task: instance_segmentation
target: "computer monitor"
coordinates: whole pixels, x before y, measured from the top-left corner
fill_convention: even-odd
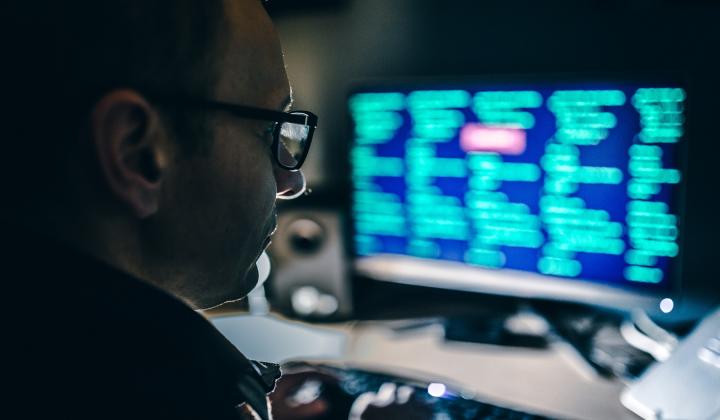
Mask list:
[[[666,81],[608,78],[525,80],[411,83],[365,83],[352,90],[347,100],[353,127],[353,141],[350,150],[352,185],[352,243],[355,269],[361,276],[383,281],[492,294],[582,302],[617,308],[642,308],[666,312],[672,309],[672,297],[679,289],[682,230],[687,93],[681,84]]]

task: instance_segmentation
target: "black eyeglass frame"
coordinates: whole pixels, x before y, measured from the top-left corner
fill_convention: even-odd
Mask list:
[[[272,132],[273,140],[271,147],[275,161],[283,170],[298,171],[307,157],[311,144],[314,132],[317,126],[318,118],[313,112],[301,110],[286,112],[211,100],[169,95],[157,95],[151,94],[147,97],[152,101],[157,101],[171,106],[173,105],[188,106],[196,108],[218,111],[228,112],[240,118],[275,122],[275,126]],[[279,155],[281,124],[286,122],[308,126],[308,131],[302,156],[297,161],[296,165],[287,165],[281,162]]]

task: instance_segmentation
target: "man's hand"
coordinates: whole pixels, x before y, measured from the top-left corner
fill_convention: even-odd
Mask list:
[[[335,378],[313,371],[299,371],[292,373],[285,374],[278,380],[275,390],[270,394],[272,413],[276,420],[294,419],[307,420],[322,418],[328,413],[330,403],[323,398],[322,393],[325,384],[335,382]]]

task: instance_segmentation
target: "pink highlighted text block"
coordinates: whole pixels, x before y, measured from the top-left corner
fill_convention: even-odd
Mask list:
[[[526,149],[526,131],[520,128],[506,127],[488,126],[476,123],[471,123],[465,125],[460,132],[460,146],[466,152],[494,152],[507,155],[521,155]]]

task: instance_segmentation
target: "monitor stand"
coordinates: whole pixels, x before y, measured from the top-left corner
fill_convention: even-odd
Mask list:
[[[448,318],[444,321],[445,339],[449,341],[455,341],[507,346],[544,349],[548,347],[549,341],[550,326],[544,318],[528,308],[522,306],[515,308],[509,308],[505,311],[496,311],[490,314],[487,313],[476,317],[454,317]]]

